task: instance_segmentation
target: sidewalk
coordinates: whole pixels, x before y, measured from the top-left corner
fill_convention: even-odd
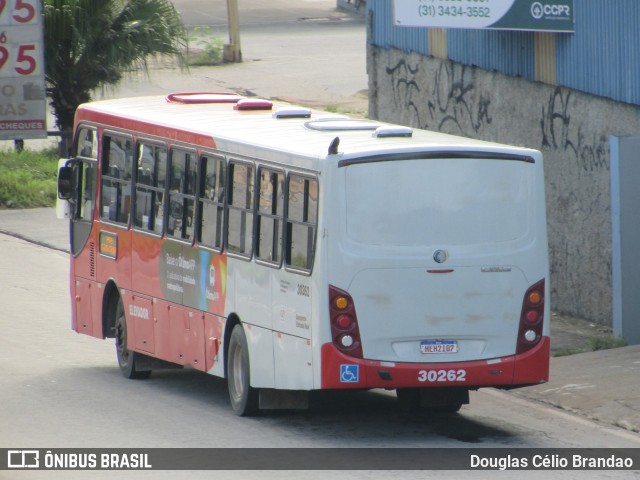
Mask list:
[[[640,432],[640,389],[637,384],[640,377],[640,344],[626,347],[552,358],[550,380],[547,384],[515,390],[513,394],[557,407],[603,423],[614,425],[637,433]],[[554,339],[552,322],[552,345]]]
[[[151,71],[149,77],[141,75],[126,80],[116,91],[106,92],[104,97],[145,95],[181,91],[235,91],[244,95],[289,101],[316,108],[323,108],[365,116],[367,109],[367,81],[365,61],[365,29],[363,20],[352,18],[341,27],[327,25],[325,34],[321,36],[322,29],[315,25],[297,34],[295,49],[290,44],[279,50],[262,46],[260,35],[243,45],[244,63],[223,66],[193,68],[187,73],[175,68],[159,66]],[[548,384],[516,390],[510,394],[551,405],[605,423],[640,433],[640,345],[622,348],[551,358],[551,379]],[[30,210],[0,210],[0,234],[10,234],[57,250],[68,251],[68,222],[55,219],[54,209],[34,209]],[[552,352],[574,345],[597,333],[587,322],[555,316],[552,320]],[[349,34],[348,44],[340,33]]]

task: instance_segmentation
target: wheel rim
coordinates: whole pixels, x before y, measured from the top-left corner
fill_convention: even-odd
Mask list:
[[[121,315],[117,318],[115,331],[117,351],[119,361],[121,365],[125,365],[127,363],[129,354],[126,345],[126,328],[124,324],[124,315]]]
[[[243,380],[245,373],[245,367],[243,359],[243,351],[241,346],[237,345],[233,353],[232,365],[233,375],[232,382],[235,395],[234,395],[237,400],[239,400],[243,397],[245,388]]]

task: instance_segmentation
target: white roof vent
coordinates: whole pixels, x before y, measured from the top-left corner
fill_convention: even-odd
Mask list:
[[[379,122],[368,120],[363,120],[337,117],[339,118],[327,118],[311,120],[305,123],[305,127],[313,130],[324,131],[346,131],[369,130],[374,130],[381,126]]]
[[[377,138],[400,137],[412,137],[413,129],[409,127],[399,126],[381,126],[373,132],[372,136]]]
[[[294,106],[285,106],[277,109],[273,114],[273,118],[279,119],[296,118],[310,118],[311,114],[311,110],[307,108]]]

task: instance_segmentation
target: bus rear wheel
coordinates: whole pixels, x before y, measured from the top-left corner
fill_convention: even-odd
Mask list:
[[[127,327],[123,304],[121,299],[118,299],[115,316],[115,339],[117,356],[119,367],[124,377],[131,379],[146,379],[151,375],[152,371],[137,368],[138,359],[140,354],[127,349]]]
[[[258,413],[258,390],[250,386],[250,370],[248,346],[245,334],[242,325],[238,324],[233,328],[229,343],[229,348],[227,358],[227,366],[228,388],[231,406],[234,412],[240,416],[250,416]]]

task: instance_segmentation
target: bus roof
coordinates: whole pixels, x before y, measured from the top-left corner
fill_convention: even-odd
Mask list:
[[[447,152],[500,153],[504,155],[532,158],[537,155],[534,150],[487,142],[425,130],[413,129],[367,119],[354,119],[341,115],[304,109],[286,104],[277,104],[262,100],[244,99],[234,94],[202,94],[205,100],[189,101],[189,93],[165,96],[150,96],[99,101],[81,105],[76,114],[76,124],[83,122],[97,123],[115,129],[123,129],[137,134],[161,137],[216,149],[231,154],[283,161],[283,153],[290,155],[292,164],[306,157],[311,162],[302,162],[309,168],[319,168],[315,163],[322,160],[343,161],[372,156],[399,155],[423,152]],[[275,114],[281,108],[288,108],[279,119]],[[331,147],[337,136],[340,144],[332,151]],[[379,127],[378,135],[373,135]]]

